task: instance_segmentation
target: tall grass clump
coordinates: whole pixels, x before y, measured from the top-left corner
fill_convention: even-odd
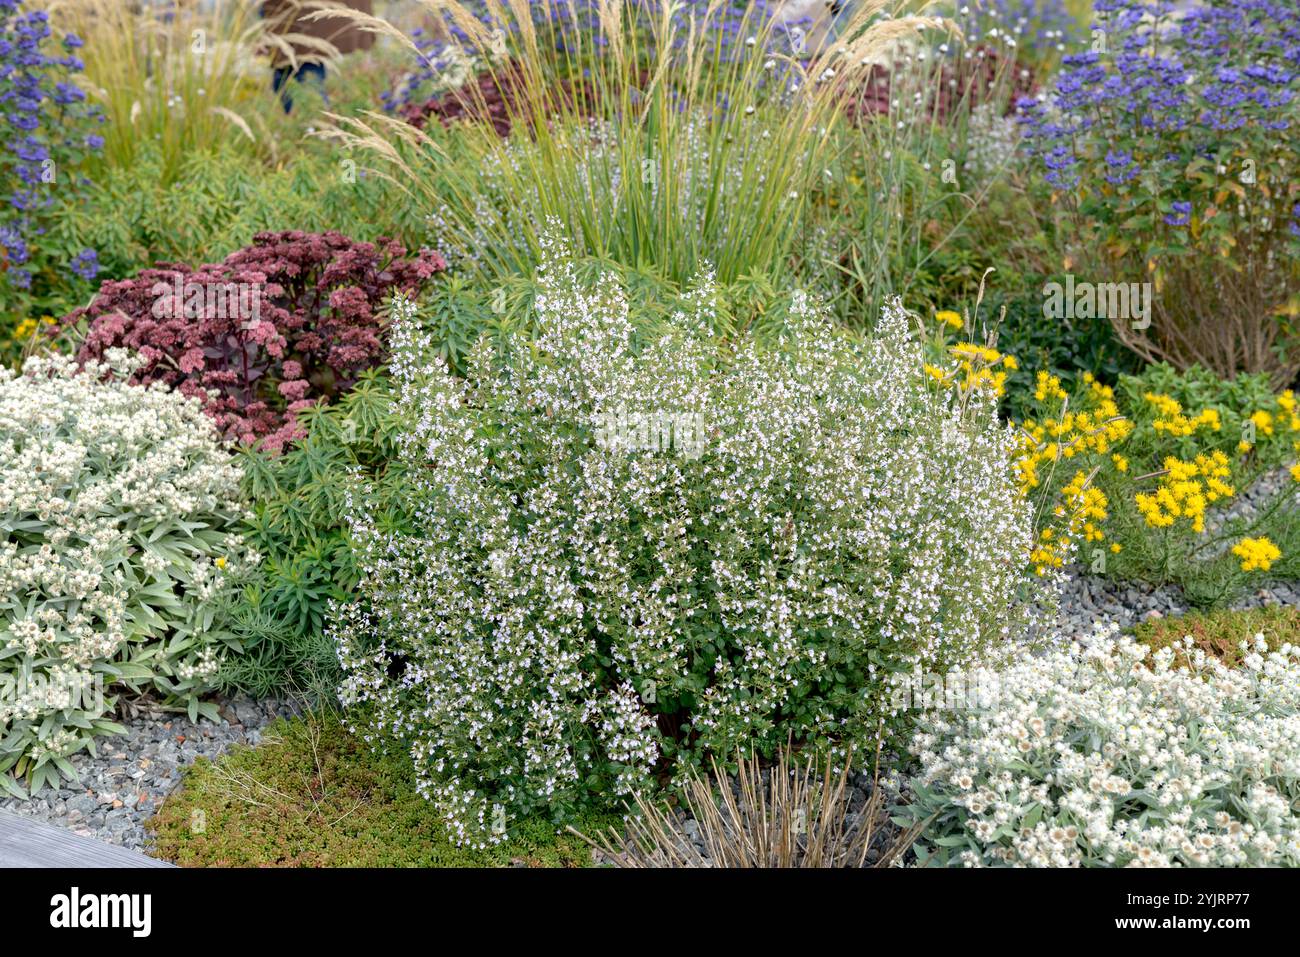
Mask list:
[[[804,35],[762,4],[742,8],[721,1],[676,5],[640,0],[602,0],[582,5],[590,17],[575,18],[574,2],[486,2],[476,6],[431,0],[425,5],[445,18],[493,88],[505,91],[506,137],[488,120],[481,82],[465,88],[469,116],[442,129],[436,122],[421,129],[375,113],[362,119],[337,117],[334,135],[372,150],[427,209],[444,252],[492,282],[534,272],[541,258],[542,234],[555,224],[575,251],[625,266],[646,267],[679,284],[711,269],[720,283],[783,271],[798,252],[812,185],[823,178],[841,103],[869,67],[874,52],[938,20],[908,17],[867,24],[885,2],[865,2],[837,37],[809,50]],[[396,33],[385,23],[357,14],[373,30]]]
[[[265,156],[275,143],[261,113],[278,105],[269,92],[269,68],[260,53],[275,48],[297,61],[289,41],[330,54],[334,49],[324,42],[295,34],[274,34],[261,16],[258,0],[174,0],[165,5],[126,3],[119,0],[51,0],[50,17],[61,29],[75,32],[86,41],[82,52],[87,90],[107,119],[102,131],[106,142],[99,159],[106,168],[129,168],[135,164],[143,147],[155,148],[161,153],[164,182],[172,182],[192,156],[234,141]]]

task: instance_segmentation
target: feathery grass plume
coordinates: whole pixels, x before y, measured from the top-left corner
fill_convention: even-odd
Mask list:
[[[685,817],[657,802],[639,796],[624,829],[612,829],[593,838],[569,828],[619,868],[661,867],[792,868],[889,867],[897,863],[912,845],[925,822],[897,831],[888,826],[883,789],[874,786],[862,807],[854,809],[850,785],[852,753],[839,764],[800,759],[787,748],[780,749],[770,768],[753,756],[737,755],[734,780],[714,763],[711,779],[693,772],[688,776],[683,793],[684,808],[697,825],[702,847],[685,831]]]
[[[791,46],[789,29],[758,4],[739,12],[722,0],[687,8],[645,0],[596,0],[594,24],[575,28],[571,1],[485,3],[484,25],[467,5],[448,0],[425,0],[425,6],[455,26],[477,69],[505,92],[512,134],[503,140],[490,121],[479,83],[460,91],[472,102],[468,120],[411,135],[373,117],[337,120],[331,134],[391,165],[428,208],[433,232],[443,251],[491,281],[533,272],[541,258],[541,235],[553,221],[580,253],[655,271],[680,284],[709,269],[722,282],[783,271],[798,249],[810,190],[826,165],[843,98],[863,75],[871,52],[913,32],[941,25],[936,18],[904,17],[879,23],[869,22],[886,0],[863,3],[840,40],[808,55]]]

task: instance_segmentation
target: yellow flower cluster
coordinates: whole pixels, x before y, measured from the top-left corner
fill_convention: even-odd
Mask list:
[[[1034,375],[1033,397],[1041,406],[1043,418],[1017,422],[1018,445],[1013,464],[1023,495],[1056,487],[1052,472],[1061,460],[1072,459],[1073,476],[1043,509],[1050,516],[1031,550],[1030,563],[1040,575],[1064,565],[1074,541],[1102,542],[1111,504],[1102,488],[1092,485],[1099,473],[1108,478],[1130,473],[1131,459],[1116,448],[1135,433],[1138,423],[1120,411],[1113,390],[1085,372],[1083,395],[1070,397],[1058,376],[1042,369]],[[1207,510],[1217,502],[1235,496],[1229,453],[1217,450],[1198,453],[1189,459],[1166,456],[1155,489],[1134,494],[1133,502],[1147,526],[1155,529],[1181,527],[1199,535],[1205,531]],[[945,349],[957,362],[952,369],[926,364],[926,372],[941,384],[965,392],[982,388],[1003,397],[1009,372],[1018,368],[1015,359],[979,343],[959,342]],[[1215,407],[1190,412],[1172,395],[1151,391],[1142,395],[1156,413],[1138,451],[1144,460],[1149,441],[1159,450],[1165,440],[1224,431],[1221,415]],[[1300,456],[1300,401],[1292,390],[1277,395],[1276,405],[1256,410],[1248,418],[1259,441],[1295,438],[1295,450]],[[1246,570],[1267,569],[1280,555],[1268,539],[1245,539],[1235,550]],[[964,328],[960,314],[949,310],[935,313],[941,343],[945,332]],[[1290,466],[1290,476],[1300,483],[1300,464]],[[1243,441],[1236,450],[1243,455],[1254,447]],[[1119,553],[1122,547],[1114,542],[1109,550]],[[1148,413],[1134,417],[1146,422]]]
[[[1257,571],[1268,571],[1274,562],[1281,558],[1281,550],[1265,536],[1260,538],[1243,538],[1232,548],[1232,553],[1241,559],[1241,569],[1246,572]]]
[[[1090,485],[1090,476],[1080,470],[1060,492],[1065,505],[1057,507],[1058,518],[1068,516],[1069,526],[1072,533],[1082,532],[1085,542],[1101,541],[1105,536],[1096,523],[1106,521],[1108,501],[1101,489]]]
[[[1052,526],[1042,529],[1038,543],[1031,553],[1030,560],[1037,574],[1042,575],[1047,569],[1062,567],[1070,538],[1081,535],[1085,542],[1101,541],[1105,537],[1099,524],[1108,518],[1108,499],[1102,490],[1091,485],[1091,475],[1079,470],[1061,492],[1062,503],[1053,510],[1054,517],[1062,519],[1067,532],[1059,536]]]
[[[1090,452],[1103,455],[1130,435],[1134,427],[1131,421],[1120,414],[1111,388],[1100,383],[1090,374],[1085,374],[1084,381],[1088,387],[1085,410],[1076,413],[1064,412],[1059,419],[1027,420],[1021,424],[1020,452],[1014,465],[1025,494],[1040,484],[1039,465]],[[1053,388],[1063,396],[1058,378],[1039,372],[1040,386]],[[1116,454],[1115,466],[1122,471],[1127,469],[1127,460]]]
[[[1040,531],[1039,542],[1031,551],[1030,562],[1034,567],[1037,574],[1041,576],[1050,568],[1061,568],[1064,564],[1064,557],[1069,541],[1062,539],[1057,539],[1053,528],[1049,526]]]
[[[1277,402],[1279,408],[1288,420],[1287,426],[1291,432],[1300,432],[1300,411],[1297,407],[1297,400],[1293,390],[1286,390],[1278,395]]]
[[[38,320],[27,316],[16,324],[11,335],[11,341],[18,342],[30,339],[41,326],[50,326],[57,322],[55,318],[47,315]]]
[[[1062,388],[1059,378],[1041,369],[1036,375],[1035,399],[1040,402],[1052,399],[1066,400],[1068,396]]]
[[[938,382],[953,386],[966,394],[980,388],[986,388],[999,398],[1005,394],[1005,386],[1008,372],[1018,370],[1018,363],[1013,356],[1005,355],[990,347],[970,342],[962,342],[949,347],[949,353],[958,361],[955,369],[949,371],[927,363],[924,368],[927,374]]]
[[[1221,430],[1221,421],[1218,411],[1214,409],[1206,409],[1194,417],[1185,416],[1182,404],[1168,395],[1149,392],[1144,395],[1145,400],[1155,406],[1159,417],[1152,423],[1154,430],[1178,437],[1189,436],[1203,426],[1215,431]]]
[[[1164,460],[1165,471],[1158,488],[1152,493],[1138,493],[1135,497],[1136,506],[1148,525],[1155,528],[1171,527],[1179,518],[1188,519],[1194,532],[1204,532],[1206,507],[1219,499],[1233,496],[1236,490],[1223,480],[1230,476],[1230,465],[1226,455],[1218,450],[1208,454],[1199,454],[1190,462],[1171,456]]]
[[[37,330],[37,323],[35,319],[29,317],[23,319],[15,326],[13,334],[13,340],[19,340],[28,338]]]

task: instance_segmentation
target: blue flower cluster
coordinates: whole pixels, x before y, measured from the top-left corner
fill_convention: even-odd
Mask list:
[[[762,28],[781,6],[777,2],[732,0],[721,5],[709,15],[710,0],[646,0],[628,5],[630,12],[646,19],[660,17],[665,3],[671,3],[676,45],[686,44],[692,20],[708,29],[704,39],[720,64],[732,62],[745,47],[748,37],[741,34],[745,27]],[[415,68],[395,89],[380,94],[384,108],[390,112],[427,100],[439,76],[454,64],[456,51],[471,48],[470,38],[461,27],[448,19],[444,36],[434,37],[419,28],[411,33],[419,52]],[[582,48],[599,50],[606,42],[601,33],[595,0],[551,0],[547,3],[532,3],[533,19],[564,49],[568,38],[580,32],[584,35]],[[811,28],[811,18],[793,19],[781,23],[772,34],[780,44],[782,54],[799,53],[803,47],[799,37]],[[482,3],[469,2],[465,4],[488,29],[510,30],[511,25],[496,22]]]
[[[30,289],[33,277],[30,265],[44,233],[40,213],[52,203],[51,188],[62,179],[64,167],[103,147],[103,139],[88,130],[103,117],[86,102],[86,93],[68,78],[85,67],[75,51],[83,45],[80,38],[69,33],[60,44],[50,44],[51,31],[45,10],[23,10],[21,0],[0,0],[0,166],[6,186],[13,186],[0,209],[0,253],[4,258],[3,282],[12,289]],[[69,267],[79,276],[92,279],[98,267],[94,250],[84,250]]]
[[[1129,182],[1151,165],[1179,169],[1198,156],[1209,159],[1240,139],[1224,135],[1238,130],[1275,137],[1290,129],[1296,117],[1295,93],[1300,83],[1300,4],[1287,0],[1095,0],[1100,29],[1088,51],[1067,55],[1051,95],[1043,99],[1023,98],[1018,105],[1030,151],[1041,159],[1048,183],[1068,191],[1078,187],[1090,151],[1106,148],[1103,177],[1114,186]],[[1142,145],[1141,150],[1121,149],[1116,145],[1131,138]]]

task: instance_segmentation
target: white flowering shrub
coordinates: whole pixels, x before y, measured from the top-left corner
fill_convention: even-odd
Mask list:
[[[1230,668],[1185,642],[1186,667],[1176,667],[1173,646],[1154,652],[1130,638],[1099,630],[1094,636],[1043,656],[1021,655],[1006,667],[976,676],[990,698],[971,710],[926,713],[912,744],[921,766],[903,816],[911,821],[931,819],[917,845],[924,863],[975,866],[1300,866],[1300,649],[1288,644],[1271,654],[1260,635],[1239,668]]]
[[[123,730],[109,719],[117,691],[150,692],[197,715],[214,710],[196,697],[211,686],[227,636],[213,625],[226,579],[249,558],[227,530],[240,520],[239,471],[197,402],[164,389],[132,386],[122,381],[132,368],[124,354],[116,351],[109,364],[80,367],[69,358],[29,358],[20,377],[0,368],[0,676],[0,787],[20,795],[22,778],[34,789],[73,774],[67,756],[90,743],[95,735]]]
[[[836,332],[800,297],[781,347],[764,350],[747,339],[723,345],[710,334],[709,285],[686,298],[690,306],[653,334],[638,334],[622,291],[609,281],[584,289],[567,266],[551,264],[542,273],[535,340],[508,342],[504,358],[479,346],[464,380],[453,378],[422,340],[409,304],[396,305],[393,370],[407,422],[408,529],[369,517],[363,497],[354,501],[351,520],[364,586],[358,601],[340,611],[337,635],[345,704],[362,704],[375,740],[394,733],[409,745],[422,793],[439,803],[454,837],[471,843],[497,840],[516,816],[545,811],[558,818],[586,799],[628,796],[673,773],[744,749],[872,735],[885,715],[884,675],[914,667],[941,669],[1008,635],[1032,537],[1031,516],[1010,472],[1009,436],[988,405],[962,411],[923,378],[921,356],[899,308],[890,309],[874,342]]]

